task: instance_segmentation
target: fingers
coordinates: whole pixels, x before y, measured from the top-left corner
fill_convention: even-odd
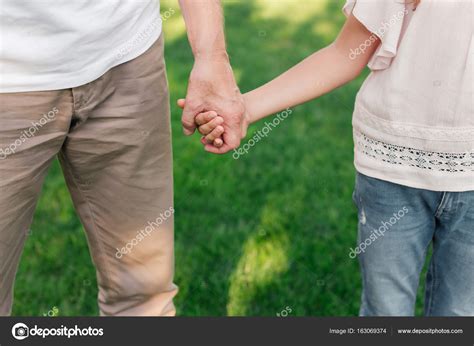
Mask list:
[[[204,149],[208,152],[216,154],[224,154],[238,147],[240,143],[240,137],[238,134],[232,135],[228,135],[223,125],[218,125],[214,128],[211,128],[214,126],[213,122],[217,122],[222,118],[218,116],[212,120],[208,123],[198,127],[199,132],[205,135],[201,138],[201,142],[204,146]],[[210,125],[211,130],[205,125]],[[222,140],[221,135],[223,138]]]
[[[181,107],[179,108],[184,109],[185,105],[185,99],[178,99],[177,103],[178,107]]]
[[[206,139],[208,143],[213,143],[215,147],[216,145],[215,141],[221,137],[224,132],[224,127],[222,126],[218,126],[208,134],[205,138]]]
[[[183,99],[179,100],[178,101],[178,106],[183,107],[182,119],[181,120],[183,129],[183,133],[188,136],[193,134],[196,130],[195,115],[199,112],[194,109],[189,108],[189,103],[186,103]]]
[[[186,105],[185,99],[179,99],[177,102],[178,108],[179,106],[182,110],[183,108],[182,122],[183,130],[184,134],[189,136],[190,135],[194,133],[196,128],[192,114],[189,110],[185,109],[185,105]]]
[[[194,119],[194,115],[191,113],[189,113],[183,112],[182,121],[181,119],[183,129],[183,133],[188,136],[193,134],[194,133],[196,129],[196,125]]]
[[[205,144],[204,149],[208,152],[215,154],[224,154],[233,149],[225,143],[224,143],[222,147],[216,147],[215,145],[209,144]]]
[[[212,146],[216,148],[219,148],[223,146],[224,144],[224,142],[222,138],[219,138],[215,139],[213,143],[208,141],[206,138],[207,137],[202,136],[200,141],[204,146],[208,145]]]
[[[216,145],[216,141],[220,138],[215,139],[213,143],[208,142],[204,136],[201,142],[204,146],[204,149],[208,152],[216,154],[225,154],[239,147],[241,140],[240,133],[232,133],[231,131],[225,130],[223,136],[223,145]],[[243,129],[245,134],[247,131],[246,125]]]
[[[210,133],[220,125],[221,125],[224,123],[224,119],[215,115],[215,118],[214,118],[208,122],[204,123],[204,124],[199,126],[198,129],[198,130],[201,134],[206,136],[207,135]]]
[[[220,138],[216,138],[218,139],[215,139],[213,143],[214,147],[218,148],[222,147],[224,143],[222,139]]]
[[[217,113],[212,111],[208,112],[199,113],[197,116],[186,106],[187,104],[185,99],[177,99],[177,106],[183,109],[182,122],[183,131],[185,135],[191,135],[196,131],[197,125],[201,125],[205,124],[209,122],[213,119],[217,117]],[[202,134],[207,135],[214,128],[221,123],[216,123],[212,128],[206,127],[206,133]]]
[[[219,125],[224,124],[224,119],[218,116],[216,112],[211,111],[209,112],[200,113],[195,119],[195,121],[198,125],[198,131],[206,137],[203,137],[204,141],[200,141],[204,144],[212,144],[217,148],[221,148],[224,143],[224,141],[220,138],[225,131],[224,127]]]
[[[204,135],[201,139],[201,143],[205,146],[206,151],[217,154],[223,154],[231,150],[232,146],[225,143],[221,136],[224,134],[225,130],[223,126],[220,125],[224,123],[224,118],[218,116],[216,112],[213,111],[200,113],[193,118],[185,109],[186,103],[185,99],[178,99],[177,102],[178,107],[184,109],[182,118],[183,132],[187,135],[193,134],[197,128],[200,133]],[[229,136],[231,143],[235,142],[240,143],[238,136],[233,136]]]
[[[199,114],[195,117],[195,121],[197,124],[197,125],[201,126],[210,122],[215,118],[217,117],[217,113],[213,111],[208,111],[210,112],[204,112]]]
[[[230,150],[236,148],[240,145],[241,139],[240,131],[237,131],[227,130],[224,135],[224,141],[227,146],[229,146],[228,150]]]

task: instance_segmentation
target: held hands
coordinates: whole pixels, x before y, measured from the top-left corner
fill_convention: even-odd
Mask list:
[[[207,112],[202,112],[195,116],[195,125],[199,133],[202,135],[201,142],[204,146],[205,150],[214,153],[224,153],[234,148],[223,151],[219,151],[219,148],[221,148],[226,144],[224,136],[225,132],[225,129],[223,125],[225,121],[223,117],[218,115],[215,111],[209,111]],[[245,137],[249,123],[246,112],[243,117],[241,132],[241,138]],[[184,98],[177,101],[179,108],[184,108],[185,104]]]
[[[189,80],[186,100],[179,100],[177,105],[183,108],[182,123],[185,135],[192,135],[196,129],[205,136],[201,141],[205,146],[205,150],[217,154],[223,154],[238,147],[242,138],[246,135],[248,124],[243,98],[237,86],[226,54],[218,57],[197,57]]]

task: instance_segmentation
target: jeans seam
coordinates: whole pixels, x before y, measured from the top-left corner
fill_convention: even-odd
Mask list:
[[[435,295],[436,281],[436,267],[435,256],[433,252],[432,259],[432,267],[431,265],[432,271],[432,281],[431,283],[429,293],[430,291],[427,310],[426,312],[427,316],[431,316],[434,304]]]
[[[108,267],[105,249],[104,249],[103,245],[103,241],[101,238],[96,226],[96,220],[95,213],[86,193],[81,189],[73,173],[73,171],[66,156],[62,153],[61,155],[64,161],[70,172],[72,181],[75,186],[80,194],[83,198],[86,203],[92,222],[92,228],[95,236],[98,242],[98,245],[102,253],[104,260],[104,265],[106,269],[104,272],[107,284],[112,288],[111,281],[110,270],[106,267]]]
[[[445,207],[445,203],[447,199],[447,193],[445,192],[443,192],[441,200],[439,203],[438,207],[435,213],[435,217],[437,217],[439,218],[443,212]]]

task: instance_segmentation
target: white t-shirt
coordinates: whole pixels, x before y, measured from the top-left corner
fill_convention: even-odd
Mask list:
[[[347,15],[352,14],[375,35],[381,38],[381,44],[368,64],[372,72],[364,83],[357,96],[353,118],[355,146],[355,164],[358,171],[369,176],[412,187],[440,191],[474,191],[474,96],[473,92],[474,38],[474,0],[422,0],[417,10],[413,12],[412,1],[396,0],[348,0],[343,10]],[[361,54],[372,43],[370,39],[351,51],[351,56]]]
[[[134,58],[146,51],[160,37],[162,26],[158,0],[0,0],[0,93],[54,90],[76,87],[97,79],[111,68]]]

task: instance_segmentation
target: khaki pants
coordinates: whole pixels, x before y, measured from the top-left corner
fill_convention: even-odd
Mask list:
[[[84,226],[97,274],[99,289],[98,301],[101,315],[175,315],[173,300],[178,288],[172,283],[174,266],[172,160],[168,90],[163,53],[163,38],[159,39],[149,50],[137,58],[114,68],[95,81],[76,88],[53,91],[0,94],[0,315],[11,314],[14,280],[24,244],[46,173],[53,159],[58,155],[74,205]]]

